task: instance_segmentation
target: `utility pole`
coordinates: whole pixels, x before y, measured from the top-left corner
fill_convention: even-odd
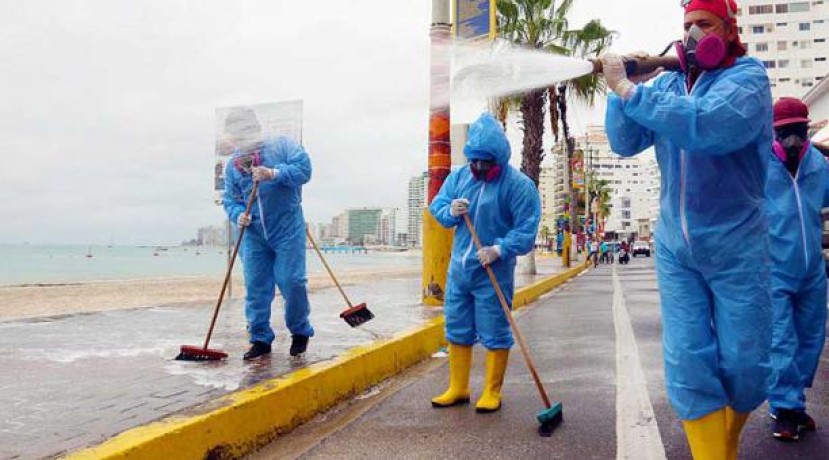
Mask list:
[[[446,101],[446,106],[430,107],[428,161],[428,177],[426,206],[423,212],[423,261],[422,284],[423,304],[435,306],[443,305],[447,274],[453,238],[453,233],[439,225],[427,208],[440,189],[450,172],[451,164],[450,121],[450,109],[448,105],[450,81],[450,61],[451,29],[449,0],[432,0],[432,21],[430,30],[431,50],[430,77],[430,99],[433,104],[437,101]]]

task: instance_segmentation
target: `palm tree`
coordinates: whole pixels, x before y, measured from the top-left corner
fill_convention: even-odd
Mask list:
[[[582,29],[570,29],[567,19],[575,0],[497,0],[498,35],[502,38],[517,45],[545,50],[552,53],[583,58],[601,55],[611,44],[615,33],[605,28],[598,20],[589,21]],[[521,170],[538,186],[541,164],[545,156],[543,142],[545,112],[549,110],[552,132],[556,142],[560,139],[559,123],[568,157],[568,169],[574,146],[567,121],[568,92],[592,105],[597,94],[603,94],[606,90],[604,80],[596,75],[588,75],[556,86],[529,91],[521,95],[518,105],[521,115],[523,141]],[[505,118],[508,110],[516,102],[500,101],[497,112]],[[576,217],[572,206],[569,219],[571,231],[576,230]],[[571,203],[577,202],[570,182],[567,185]],[[545,106],[549,101],[549,109]]]
[[[596,175],[595,171],[587,171],[587,181],[588,200],[586,204],[586,210],[590,213],[594,202],[596,205],[596,209],[595,213],[598,221],[603,225],[605,220],[610,214],[611,191],[608,180],[602,179],[598,179]],[[597,221],[597,228],[599,227]]]

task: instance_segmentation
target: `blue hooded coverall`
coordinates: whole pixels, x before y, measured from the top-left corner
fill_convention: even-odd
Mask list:
[[[606,127],[612,150],[623,156],[632,156],[654,145],[661,174],[660,218],[656,231],[656,265],[661,301],[666,385],[670,402],[682,420],[694,420],[728,406],[738,412],[750,412],[765,400],[767,379],[770,373],[771,316],[768,225],[764,207],[764,191],[767,162],[772,142],[772,102],[768,77],[760,60],[740,57],[731,68],[703,72],[689,92],[684,73],[667,72],[650,86],[638,85],[629,101],[610,95],[606,115]]]
[[[257,341],[271,344],[275,336],[270,324],[271,306],[277,285],[285,303],[285,323],[292,335],[313,336],[314,331],[308,319],[310,310],[307,293],[305,224],[301,204],[302,198],[301,187],[310,180],[312,169],[309,157],[301,145],[286,137],[265,140],[261,153],[261,166],[278,170],[275,180],[260,182],[257,199],[251,210],[251,223],[245,233],[240,252],[243,264],[246,288],[245,309],[251,343]],[[241,173],[230,160],[226,166],[223,204],[230,220],[234,223],[243,212],[253,184],[251,175]]]
[[[463,198],[470,200],[469,213],[483,246],[500,245],[501,256],[491,267],[510,306],[513,298],[516,257],[530,252],[534,246],[541,214],[539,194],[533,182],[527,176],[508,164],[510,147],[499,122],[489,114],[485,114],[470,126],[464,152],[467,159],[495,160],[502,169],[497,178],[488,182],[474,178],[468,165],[454,171],[449,175],[429,207],[430,211],[439,223],[446,228],[455,228],[455,232],[445,298],[446,339],[453,344],[471,346],[479,339],[488,350],[509,349],[513,344],[512,333],[490,280],[478,259],[474,242],[462,216],[453,217],[450,213],[452,199]]]
[[[811,146],[801,161],[795,179],[787,170],[785,164],[772,153],[769,165],[766,192],[770,231],[772,270],[773,339],[771,353],[772,375],[769,385],[768,398],[772,411],[779,409],[806,410],[805,388],[811,387],[825,341],[825,328],[827,316],[826,275],[822,251],[822,222],[821,209],[829,205],[829,170],[822,154]]]

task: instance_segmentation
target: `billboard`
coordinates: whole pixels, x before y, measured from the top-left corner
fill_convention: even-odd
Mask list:
[[[252,109],[262,130],[263,137],[269,137],[286,136],[302,144],[302,112],[303,104],[302,100],[283,101],[284,102],[222,107],[216,109],[215,127],[216,131],[214,177],[214,190],[220,193],[216,203],[221,203],[221,193],[224,188],[224,172],[226,163],[232,154],[234,148],[225,129],[225,124],[228,114],[239,109]]]
[[[474,39],[481,38],[494,39],[496,35],[495,16],[496,11],[495,0],[454,0],[455,37],[463,39]]]

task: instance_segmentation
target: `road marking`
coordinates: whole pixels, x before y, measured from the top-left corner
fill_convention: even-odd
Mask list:
[[[625,301],[621,284],[616,270],[616,266],[612,264],[613,302],[614,325],[616,336],[616,368],[617,382],[616,409],[617,459],[667,459],[648,392],[637,346]]]

